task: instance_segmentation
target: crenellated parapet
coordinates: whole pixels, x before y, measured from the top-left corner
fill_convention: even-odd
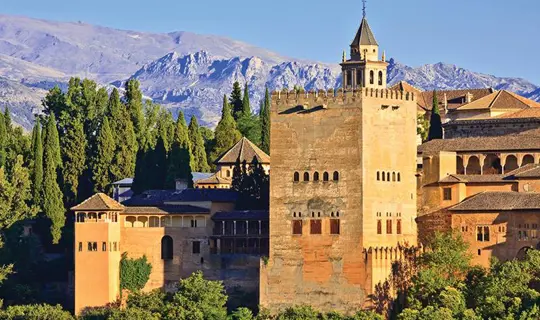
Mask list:
[[[324,90],[299,92],[295,90],[289,91],[285,90],[281,91],[274,91],[272,94],[272,104],[275,106],[281,106],[285,105],[292,106],[304,106],[327,105],[331,103],[339,103],[344,104],[358,101],[364,97],[369,98],[377,98],[396,101],[416,101],[416,95],[412,92],[386,89],[366,88],[362,88],[358,90],[348,90],[340,89],[336,90],[332,89],[328,90]]]
[[[410,250],[410,248],[406,248],[399,246],[393,246],[391,247],[371,247],[363,249],[363,253],[366,261],[381,261],[388,260],[389,263],[403,259],[407,254],[404,250]],[[415,248],[416,250],[416,254],[418,255],[425,251],[424,250],[423,246],[419,246]]]

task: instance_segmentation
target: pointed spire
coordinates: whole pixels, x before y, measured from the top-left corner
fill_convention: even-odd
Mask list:
[[[351,47],[358,47],[362,45],[374,45],[378,46],[378,44],[373,33],[370,28],[366,18],[364,17],[362,20],[361,24],[353,41],[351,44]]]
[[[346,62],[346,51],[344,50],[343,49],[342,62]]]
[[[363,19],[367,18],[366,17],[366,6],[367,0],[362,0],[363,4]]]
[[[386,60],[386,54],[385,50],[383,50],[382,57],[382,61],[385,62]]]

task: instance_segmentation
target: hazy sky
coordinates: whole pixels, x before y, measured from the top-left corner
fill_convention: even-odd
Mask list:
[[[339,62],[342,50],[347,48],[354,36],[362,15],[362,0],[323,1],[319,0],[272,0],[266,1],[228,0],[90,0],[0,0],[0,13],[64,21],[79,21],[117,28],[151,32],[188,31],[199,33],[222,35],[272,50],[287,56],[327,62]],[[382,49],[386,50],[387,56],[412,66],[440,62],[452,63],[471,70],[502,76],[522,77],[540,85],[540,17],[540,0],[516,0],[512,1],[494,0],[368,0],[368,20]]]

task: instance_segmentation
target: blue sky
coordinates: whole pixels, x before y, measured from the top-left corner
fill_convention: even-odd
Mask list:
[[[319,0],[284,0],[260,1],[234,0],[227,1],[209,0],[94,0],[90,1],[74,0],[0,0],[0,13],[20,15],[62,21],[79,21],[117,28],[153,32],[165,32],[181,30],[199,33],[222,35],[272,50],[287,56],[327,62],[339,62],[342,50],[347,48],[353,37],[362,15],[362,0],[323,1]],[[522,77],[540,85],[539,41],[540,25],[540,0],[516,0],[512,1],[494,0],[368,0],[368,19],[379,43],[389,56],[411,66],[440,62],[453,63],[470,70],[502,76]]]

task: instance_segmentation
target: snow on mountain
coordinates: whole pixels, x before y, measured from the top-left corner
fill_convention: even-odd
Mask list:
[[[234,81],[249,84],[252,107],[257,108],[267,86],[271,89],[291,88],[298,86],[308,89],[326,89],[339,87],[341,80],[340,68],[337,63],[332,65],[289,58],[270,51],[241,42],[223,37],[182,32],[159,34],[114,29],[81,23],[55,22],[14,16],[0,15],[0,106],[8,104],[13,111],[15,120],[29,130],[33,119],[33,113],[39,111],[45,90],[57,85],[64,87],[70,76],[89,77],[108,87],[112,86],[121,87],[128,78],[135,78],[139,80],[145,96],[169,108],[175,113],[181,108],[187,116],[196,115],[204,125],[215,125],[219,119],[223,95],[230,93]],[[490,87],[513,91],[540,102],[540,88],[524,79],[512,78],[503,78],[472,72],[450,64],[436,63],[413,68],[390,59],[388,80],[391,84],[404,80],[419,88],[427,90],[441,89]]]

